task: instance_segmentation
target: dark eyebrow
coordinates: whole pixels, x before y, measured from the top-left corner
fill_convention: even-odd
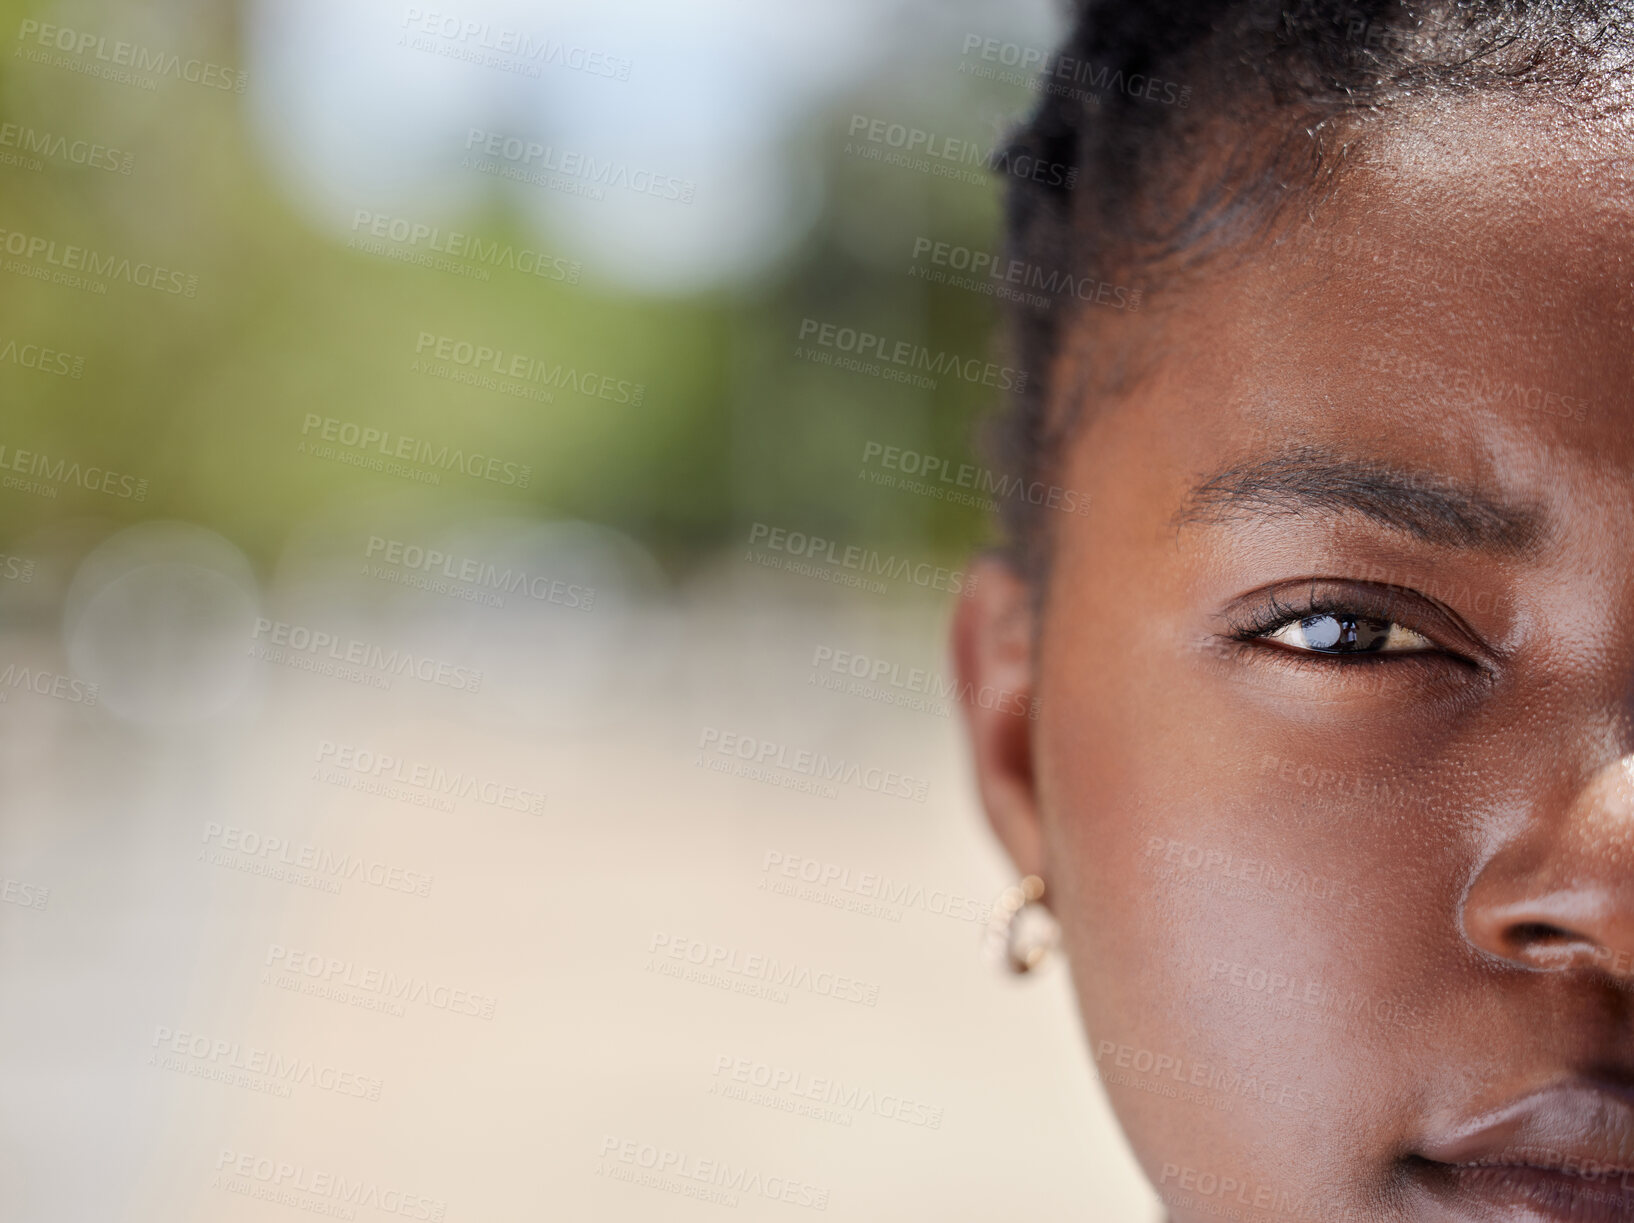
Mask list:
[[[1299,448],[1267,459],[1214,472],[1193,488],[1174,520],[1175,526],[1234,520],[1253,515],[1301,515],[1308,512],[1357,513],[1428,543],[1504,553],[1522,552],[1536,545],[1542,537],[1542,514],[1535,508],[1504,503],[1475,490],[1460,487],[1437,475],[1404,470],[1376,461],[1344,457],[1313,448]]]

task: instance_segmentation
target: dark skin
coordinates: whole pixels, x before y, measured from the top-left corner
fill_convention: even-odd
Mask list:
[[[954,652],[962,680],[1039,697],[1037,721],[972,706],[967,713],[982,799],[1016,870],[1045,879],[1098,1071],[1137,1157],[1178,1223],[1225,1217],[1276,1219],[1634,1219],[1634,344],[1634,209],[1623,130],[1485,99],[1391,120],[1332,200],[1286,232],[1296,239],[1209,270],[1111,342],[1145,354],[1148,372],[1071,436],[1058,481],[1093,497],[1092,517],[1057,516],[1047,592],[1036,620],[1027,583],[993,559],[955,615]],[[1428,263],[1312,253],[1343,237]],[[1055,385],[1075,386],[1070,336]]]

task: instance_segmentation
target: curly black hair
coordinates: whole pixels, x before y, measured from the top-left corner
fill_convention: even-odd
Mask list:
[[[1006,180],[1007,254],[1026,264],[1125,286],[1140,283],[1149,305],[1191,267],[1267,236],[1293,200],[1313,209],[1378,123],[1426,102],[1483,92],[1551,102],[1591,114],[1627,105],[1634,52],[1634,0],[1075,0],[1071,31],[1036,83],[1041,101],[994,163]],[[1021,295],[1005,305],[1007,340],[1017,364],[1035,375],[1012,397],[988,441],[996,465],[1028,487],[1051,483],[1070,432],[1126,374],[1115,346],[1096,349],[1095,336],[1111,317],[1076,292]],[[1020,498],[1007,500],[1001,513],[1007,555],[1020,573],[1038,583],[1047,572],[1051,543],[1044,508]],[[1076,366],[1095,366],[1060,387],[1069,330]],[[1066,174],[1008,173],[1012,164],[1064,166]]]

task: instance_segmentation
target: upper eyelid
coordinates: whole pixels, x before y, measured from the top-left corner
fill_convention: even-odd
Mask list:
[[[1262,636],[1279,631],[1303,620],[1328,616],[1342,616],[1349,615],[1357,619],[1398,626],[1427,637],[1431,635],[1415,627],[1408,617],[1385,613],[1361,606],[1347,606],[1341,602],[1316,604],[1309,608],[1293,608],[1257,631],[1255,635]]]
[[[1243,609],[1251,614],[1258,608],[1271,609],[1271,614],[1260,616],[1251,636],[1262,636],[1301,619],[1328,613],[1349,612],[1365,618],[1398,623],[1428,636],[1432,635],[1409,622],[1407,616],[1398,607],[1399,599],[1386,600],[1362,594],[1330,592],[1323,597],[1317,595],[1318,580],[1305,588],[1309,593],[1289,599],[1282,589],[1274,588],[1263,592]]]
[[[1231,638],[1243,644],[1259,640],[1289,620],[1263,623],[1247,635],[1241,629],[1254,610],[1268,605],[1286,608],[1294,618],[1310,614],[1301,604],[1306,600],[1371,618],[1390,620],[1418,632],[1432,642],[1437,650],[1405,651],[1371,658],[1403,662],[1439,653],[1493,676],[1504,658],[1503,651],[1494,649],[1454,610],[1415,588],[1328,575],[1291,579],[1263,587],[1234,601],[1226,613]],[[1284,649],[1283,653],[1300,658],[1331,660],[1342,656]],[[1342,655],[1347,661],[1361,661],[1363,655]]]
[[[1443,649],[1462,654],[1457,641],[1473,647],[1481,644],[1455,613],[1413,589],[1337,578],[1320,577],[1279,583],[1240,599],[1228,617],[1239,637],[1260,638],[1295,620],[1327,612],[1348,612],[1365,618],[1396,623],[1421,634]],[[1283,614],[1274,618],[1266,612],[1269,607]]]

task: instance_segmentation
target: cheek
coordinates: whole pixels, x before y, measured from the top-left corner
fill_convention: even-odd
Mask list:
[[[1347,1166],[1360,1186],[1393,1109],[1413,1088],[1396,1051],[1415,1040],[1427,1014],[1401,973],[1402,956],[1427,957],[1438,916],[1405,911],[1404,897],[1448,894],[1424,879],[1404,888],[1401,829],[1394,815],[1381,816],[1379,778],[1360,765],[1347,772],[1309,740],[1294,749],[1284,727],[1261,730],[1204,685],[1182,683],[1111,651],[1050,674],[1095,677],[1093,684],[1060,679],[1040,724],[1040,778],[1051,874],[1095,1066],[1148,1173],[1165,1193],[1164,1170],[1170,1164],[1245,1181],[1317,1183]],[[1372,1116],[1357,1113],[1358,1083],[1371,1080]]]

